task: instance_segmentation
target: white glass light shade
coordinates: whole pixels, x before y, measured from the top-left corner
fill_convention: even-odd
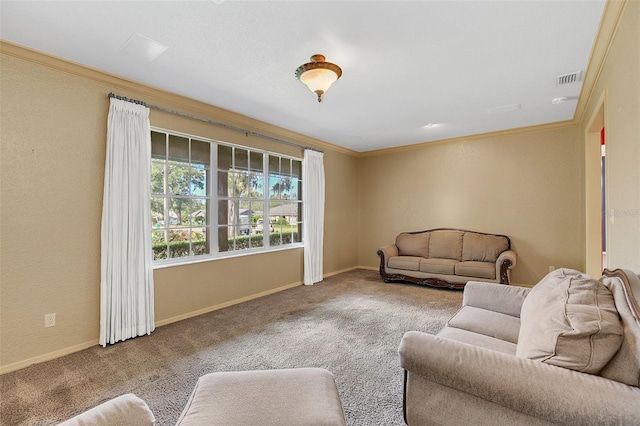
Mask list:
[[[296,73],[296,77],[301,81],[313,92],[317,94],[318,98],[318,102],[321,102],[321,96],[328,90],[331,85],[341,77],[342,71],[340,67],[334,64],[324,61],[325,57],[322,55],[313,55],[311,58],[311,62],[304,64],[297,68]]]
[[[319,90],[323,92],[323,93],[327,91],[332,84],[338,79],[337,75],[333,71],[326,69],[313,69],[305,72],[300,76],[300,80],[313,92],[315,93]]]

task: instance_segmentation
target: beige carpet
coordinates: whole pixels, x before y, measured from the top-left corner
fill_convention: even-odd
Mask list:
[[[404,331],[415,330],[436,333],[461,305],[462,292],[436,289],[407,284],[384,284],[376,271],[355,270],[328,278],[313,286],[301,286],[248,302],[158,328],[152,335],[129,340],[104,348],[98,346],[54,360],[0,376],[0,424],[5,425],[41,425],[54,424],[120,394],[131,392],[146,400],[160,425],[173,425],[180,414],[198,377],[209,372],[304,367],[323,367],[334,373],[348,425],[402,425],[402,372],[399,366],[397,348]]]

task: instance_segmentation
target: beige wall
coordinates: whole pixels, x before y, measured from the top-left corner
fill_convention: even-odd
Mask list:
[[[592,130],[588,127],[593,118],[597,116],[600,100],[604,99],[603,109],[606,138],[606,182],[607,232],[608,236],[607,249],[608,267],[613,268],[623,267],[640,272],[640,1],[629,1],[626,5],[616,33],[580,125],[581,136]]]
[[[357,157],[346,150],[222,110],[11,46],[3,43],[0,66],[1,102],[0,137],[1,141],[0,292],[0,371],[6,371],[96,344],[99,330],[100,228],[108,98],[109,91],[158,105],[324,149],[327,187],[325,240],[324,273],[328,274],[357,266],[357,230],[353,225],[357,212]],[[302,248],[155,270],[156,322],[162,324],[227,304],[302,283]],[[152,110],[151,125],[302,157],[302,150],[277,143]],[[57,313],[56,327],[43,328],[46,313]]]
[[[512,277],[515,283],[532,284],[546,274],[549,265],[583,269],[585,261],[584,133],[590,119],[596,112],[599,98],[605,96],[605,119],[607,128],[609,209],[618,212],[609,230],[610,265],[640,270],[640,48],[640,2],[629,1],[585,113],[572,125],[501,136],[484,136],[361,157],[351,152],[219,109],[4,44],[0,56],[0,373],[98,343],[100,252],[99,240],[108,99],[105,95],[111,91],[159,105],[325,149],[325,169],[327,182],[324,266],[327,274],[358,266],[377,267],[376,247],[392,242],[399,231],[444,227],[457,227],[509,235],[520,258]],[[302,278],[302,249],[297,249],[155,270],[157,320],[161,324],[301,282]],[[297,150],[152,110],[152,125],[300,156]],[[44,329],[44,313],[57,312],[57,327]]]
[[[506,136],[489,137],[438,144],[427,144],[414,149],[361,158],[360,167],[360,220],[359,261],[361,265],[374,266],[378,264],[376,247],[392,243],[399,232],[444,227],[460,228],[508,235],[518,256],[518,263],[512,274],[512,282],[520,284],[533,284],[548,272],[548,266],[582,268],[583,252],[582,147],[575,125],[556,129]]]

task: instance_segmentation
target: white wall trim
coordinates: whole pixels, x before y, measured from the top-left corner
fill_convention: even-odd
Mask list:
[[[233,300],[219,304],[180,315],[156,322],[155,325],[159,327],[204,314],[218,310],[255,299],[302,285],[302,280],[294,283],[269,290]]]
[[[24,360],[20,361],[0,367],[0,375],[25,368],[31,365],[40,363],[51,360],[80,351],[99,344],[99,340],[96,339],[91,341],[72,346]]]

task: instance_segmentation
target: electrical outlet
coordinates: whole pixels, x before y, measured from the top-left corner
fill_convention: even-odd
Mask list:
[[[51,327],[55,326],[56,322],[56,314],[54,313],[50,313],[52,314],[46,314],[44,318],[45,323],[45,327]]]
[[[555,266],[550,265],[549,268],[549,272],[552,272],[556,269]]]

